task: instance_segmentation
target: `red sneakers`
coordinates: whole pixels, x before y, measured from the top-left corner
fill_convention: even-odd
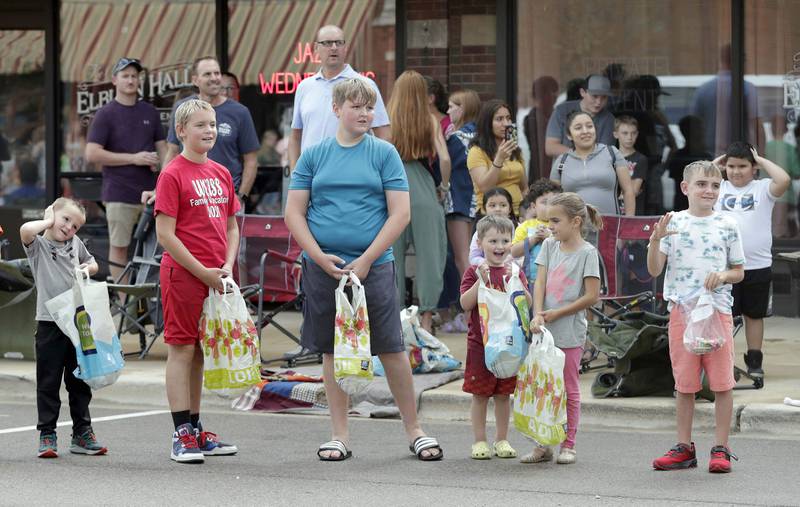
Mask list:
[[[731,470],[730,458],[732,457],[738,461],[738,457],[731,453],[727,447],[718,445],[711,449],[709,465],[709,472],[714,473],[729,473]]]
[[[682,443],[677,444],[661,457],[658,458],[653,461],[653,468],[657,470],[671,470],[692,468],[697,466],[697,462],[694,443],[692,442],[690,446]]]

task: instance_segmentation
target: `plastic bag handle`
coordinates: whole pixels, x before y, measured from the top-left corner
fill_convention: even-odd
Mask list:
[[[74,274],[77,282],[83,285],[87,284],[90,277],[90,275],[88,267],[81,268],[77,265],[74,269]]]
[[[532,341],[534,346],[543,348],[544,349],[550,349],[555,347],[554,342],[553,336],[545,326],[539,326],[542,332],[538,334],[532,334]],[[541,337],[536,340],[533,339],[533,337],[537,337]]]

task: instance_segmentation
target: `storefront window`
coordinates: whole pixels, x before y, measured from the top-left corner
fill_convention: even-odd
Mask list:
[[[531,177],[549,176],[552,160],[544,151],[546,125],[554,106],[576,93],[581,80],[594,73],[609,77],[612,93],[607,106],[615,116],[629,115],[638,120],[640,137],[636,146],[649,160],[645,189],[649,214],[684,208],[674,180],[681,171],[670,170],[670,162],[692,158],[711,158],[730,142],[730,72],[731,4],[730,0],[635,0],[586,2],[582,0],[542,0],[534,2],[518,2],[518,53],[517,99],[519,106],[518,121],[522,126],[520,138],[531,166]],[[531,107],[536,107],[533,120],[525,121]]]
[[[321,66],[314,52],[314,41],[319,28],[330,23],[343,28],[348,46],[347,62],[357,71],[373,79],[378,85],[384,100],[388,100],[395,77],[395,0],[246,0],[229,0],[229,69],[240,81],[240,101],[250,109],[262,146],[259,155],[259,176],[256,182],[256,193],[264,193],[255,209],[257,213],[280,214],[281,171],[267,169],[287,166],[286,150],[291,123],[294,92],[299,82],[317,72]]]
[[[215,4],[213,0],[193,0],[177,2],[132,0],[62,0],[60,15],[61,52],[60,59],[61,92],[63,101],[61,127],[62,151],[59,162],[63,193],[91,201],[99,201],[100,177],[85,178],[81,173],[100,171],[100,167],[87,163],[84,156],[88,128],[96,111],[114,98],[114,88],[111,82],[111,71],[118,58],[126,57],[139,59],[145,68],[142,74],[140,94],[143,99],[151,102],[161,113],[162,125],[167,126],[172,105],[181,90],[191,87],[190,69],[194,58],[215,54]]]
[[[44,113],[45,81],[43,68],[45,53],[45,32],[38,30],[0,30],[0,207],[13,207],[42,208],[45,200],[45,120]]]
[[[775,205],[772,226],[774,237],[782,245],[792,244],[796,248],[800,234],[798,207],[800,188],[800,155],[797,142],[800,135],[800,35],[795,28],[794,20],[800,18],[800,3],[771,0],[762,0],[745,3],[745,89],[755,93],[756,114],[747,116],[748,141],[758,146],[759,152],[785,169],[792,177],[792,185]]]

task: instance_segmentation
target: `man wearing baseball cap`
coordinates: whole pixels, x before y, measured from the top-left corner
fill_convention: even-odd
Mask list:
[[[158,171],[166,153],[165,133],[160,121],[159,113],[154,106],[147,102],[139,100],[138,93],[142,64],[136,59],[123,57],[118,60],[112,71],[112,82],[115,88],[115,98],[96,112],[89,129],[85,154],[87,161],[101,165],[103,174],[102,197],[106,210],[110,241],[109,254],[111,276],[117,280],[128,260],[128,247],[131,241],[132,233],[142,210],[142,192],[154,189]]]
[[[569,151],[572,147],[572,142],[567,138],[566,125],[566,118],[571,112],[579,109],[587,113],[593,118],[597,135],[597,142],[608,145],[614,145],[614,117],[608,106],[608,99],[612,93],[609,79],[601,75],[594,74],[587,77],[586,88],[581,88],[580,92],[582,99],[564,102],[556,107],[547,124],[545,144],[545,151],[548,157],[555,157]]]

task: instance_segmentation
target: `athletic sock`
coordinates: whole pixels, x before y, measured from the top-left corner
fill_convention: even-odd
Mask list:
[[[176,429],[184,424],[191,424],[190,410],[185,410],[183,411],[171,412],[172,417],[175,428]]]
[[[192,426],[200,431],[202,431],[202,429],[200,423],[200,417],[199,413],[195,414],[190,414],[190,418]]]

